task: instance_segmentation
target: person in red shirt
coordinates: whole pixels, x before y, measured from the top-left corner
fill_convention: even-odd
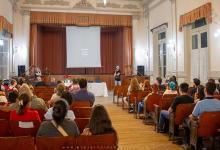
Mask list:
[[[18,97],[19,103],[19,109],[17,113],[16,110],[12,110],[10,113],[10,120],[17,121],[32,121],[36,120],[40,122],[41,122],[38,112],[30,109],[29,104],[31,98],[30,97],[28,94],[22,93],[24,94],[22,94]]]

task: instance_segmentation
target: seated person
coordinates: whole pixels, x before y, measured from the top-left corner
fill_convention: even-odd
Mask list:
[[[88,125],[84,130],[82,134],[83,135],[94,135],[109,134],[113,133],[114,134],[117,136],[117,134],[115,130],[112,125],[112,123],[108,114],[107,111],[104,106],[100,105],[97,105],[93,108],[89,124]]]
[[[176,97],[172,103],[169,109],[168,108],[168,112],[167,110],[162,110],[160,113],[159,124],[159,128],[161,132],[164,132],[165,130],[165,124],[168,119],[169,119],[169,115],[171,112],[175,112],[176,111],[176,107],[180,104],[193,103],[194,101],[192,97],[188,96],[188,89],[189,85],[186,83],[182,83],[181,85],[180,83],[179,93],[180,91],[180,96]]]
[[[15,104],[17,100],[18,96],[18,92],[16,91],[12,91],[8,93],[8,102],[9,106]]]
[[[186,118],[184,122],[184,136],[183,141],[184,145],[182,146],[186,149],[189,148],[190,136],[190,120],[198,120],[200,115],[204,112],[209,112],[220,111],[220,101],[216,99],[213,97],[216,90],[216,84],[213,82],[207,82],[205,86],[205,93],[206,97],[202,101],[198,101],[192,113],[189,117],[190,118]],[[201,145],[201,142],[200,143]]]
[[[60,99],[59,100],[55,102],[52,115],[53,120],[50,120],[42,122],[38,131],[37,136],[46,136],[50,137],[63,136],[79,136],[80,134],[79,130],[77,126],[74,121],[67,119],[65,119],[65,118],[67,114],[68,107],[68,103],[64,100]]]
[[[75,116],[72,110],[69,110],[70,107],[69,106],[71,106],[73,99],[72,101],[72,97],[70,93],[66,91],[62,93],[61,98],[61,99],[65,100],[68,104],[68,111],[66,117],[64,118],[69,119],[74,121],[75,117]],[[44,116],[46,120],[52,120],[53,107],[51,107],[51,109],[50,107]]]
[[[155,83],[158,85],[159,89],[159,93],[163,93],[166,89],[166,87],[163,83],[162,85],[162,78],[161,77],[157,77]]]
[[[33,110],[30,110],[29,103],[31,98],[30,97],[30,96],[24,93],[22,93],[18,98],[19,107],[18,111],[14,110],[13,109],[10,113],[10,120],[17,121],[33,121],[35,120],[41,122],[38,112]]]
[[[12,91],[13,90],[18,91],[17,87],[16,89],[17,85],[17,81],[13,79],[10,81],[10,83],[8,91]]]
[[[199,101],[204,100],[205,96],[205,92],[204,91],[205,87],[203,85],[199,85],[197,88],[197,90],[194,97],[194,103],[197,103]]]
[[[154,84],[152,87],[152,92],[148,94],[148,96],[146,96],[143,101],[139,102],[138,105],[138,118],[141,112],[143,112],[144,106],[146,105],[143,105],[147,103],[147,101],[149,95],[157,94],[158,94],[158,89],[159,89],[157,84]]]
[[[74,93],[78,92],[80,89],[79,84],[77,79],[73,79],[72,82],[71,86],[69,88],[69,92]]]
[[[53,94],[51,98],[48,102],[49,105],[53,105],[57,100],[59,100],[62,94],[65,90],[65,86],[64,83],[59,83],[56,88],[56,90],[54,94]]]
[[[47,111],[47,107],[44,100],[35,96],[32,91],[32,90],[30,89],[34,87],[29,88],[31,87],[27,84],[25,83],[23,83],[21,87],[19,89],[19,94],[26,94],[31,97],[30,102],[30,108],[33,109],[38,109],[36,110],[41,109]],[[0,110],[7,112],[13,110],[14,110],[18,111],[19,107],[19,103],[17,102],[13,104],[5,107],[0,107]]]
[[[146,91],[151,91],[152,90],[151,87],[150,82],[147,78],[146,80],[145,78],[144,83],[140,83],[140,86],[141,90]]]
[[[168,94],[168,95],[172,94],[176,94],[177,96],[178,93],[176,89],[176,85],[175,82],[172,81],[168,83],[168,86],[166,90],[163,94],[164,95]]]
[[[83,101],[81,100],[85,101],[89,101],[90,102],[90,106],[93,106],[95,99],[95,98],[94,94],[88,91],[87,90],[87,80],[85,79],[80,79],[79,82],[80,90],[74,94],[74,93],[72,94],[73,100],[74,101]]]
[[[130,92],[133,92],[141,90],[140,84],[139,83],[136,77],[133,77],[130,82],[130,84],[128,88],[127,96],[128,96],[132,93]],[[125,97],[122,99],[125,105],[128,106],[128,104],[127,97]],[[133,108],[131,106],[129,109],[130,112],[133,112]]]
[[[194,96],[197,91],[197,89],[200,84],[200,80],[198,78],[194,78],[193,81],[193,88],[190,93],[190,94],[193,98]]]

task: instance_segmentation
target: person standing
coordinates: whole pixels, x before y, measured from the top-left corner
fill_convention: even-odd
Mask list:
[[[121,74],[120,67],[118,66],[116,66],[116,69],[114,74],[115,82],[115,86],[120,85],[121,85]]]

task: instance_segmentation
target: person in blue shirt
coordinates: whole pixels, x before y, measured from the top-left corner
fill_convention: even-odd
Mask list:
[[[190,134],[190,120],[198,120],[201,114],[205,112],[209,112],[220,111],[220,101],[214,98],[213,96],[216,90],[216,84],[212,82],[207,82],[205,86],[205,94],[206,96],[204,100],[200,101],[198,101],[192,113],[189,117],[190,118],[186,118],[184,122],[184,133],[183,146],[186,150],[187,149],[189,148]],[[200,141],[199,143],[201,143]]]

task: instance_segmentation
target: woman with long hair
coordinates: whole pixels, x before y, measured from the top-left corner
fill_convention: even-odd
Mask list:
[[[54,103],[52,115],[53,120],[49,120],[42,122],[38,131],[37,136],[46,136],[50,137],[59,136],[77,136],[80,134],[78,128],[73,120],[65,119],[66,116],[69,108],[69,106],[65,99],[60,99]]]
[[[130,84],[128,88],[128,96],[131,92],[135,91],[137,91],[141,90],[141,88],[139,83],[136,77],[135,77],[131,79]]]
[[[94,135],[107,134],[114,133],[117,137],[117,134],[115,130],[112,125],[112,123],[108,114],[107,111],[104,106],[100,105],[95,105],[92,111],[90,120],[88,125],[87,128],[85,128],[82,134],[83,135]]]
[[[53,105],[57,100],[61,98],[62,93],[65,91],[65,87],[64,83],[59,83],[56,88],[56,92],[53,94],[51,98],[48,102],[49,105]]]
[[[38,112],[30,109],[29,105],[30,99],[31,99],[29,95],[25,93],[23,93],[18,97],[18,101],[19,107],[18,111],[14,110],[11,111],[10,116],[10,120],[21,121],[31,121],[36,120],[40,122],[41,122]]]

